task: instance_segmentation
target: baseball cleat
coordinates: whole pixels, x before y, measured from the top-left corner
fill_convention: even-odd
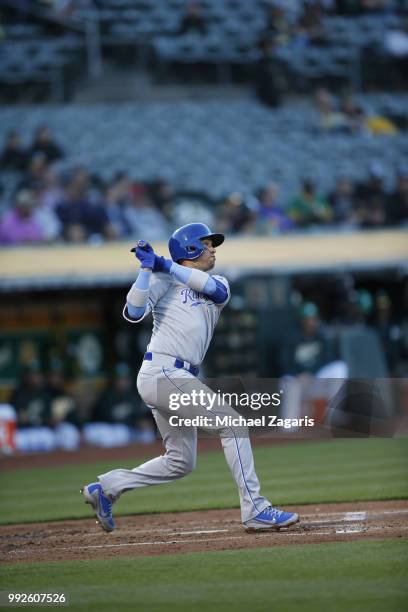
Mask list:
[[[97,521],[106,532],[110,532],[114,530],[116,526],[112,516],[112,506],[113,502],[109,497],[105,495],[100,484],[98,483],[91,483],[91,484],[83,486],[80,490],[85,499],[85,503],[91,504],[97,518]]]
[[[243,524],[247,532],[251,532],[265,530],[278,530],[282,527],[288,527],[298,522],[299,518],[298,514],[283,511],[269,506],[255,517]]]

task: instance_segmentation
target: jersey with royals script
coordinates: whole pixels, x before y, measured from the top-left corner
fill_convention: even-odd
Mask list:
[[[147,350],[152,352],[164,354],[187,361],[194,365],[199,365],[203,361],[223,307],[227,304],[230,298],[230,290],[228,281],[224,277],[213,274],[213,278],[221,282],[227,289],[227,299],[221,304],[215,304],[210,297],[194,290],[181,283],[168,274],[162,273],[154,273],[150,279],[149,298],[144,315],[137,321],[129,317],[126,304],[123,311],[124,318],[133,324],[142,321],[151,311],[153,315],[153,331]]]

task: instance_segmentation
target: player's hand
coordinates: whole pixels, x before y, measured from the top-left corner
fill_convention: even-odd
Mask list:
[[[149,243],[143,240],[139,240],[136,246],[131,249],[132,252],[135,252],[135,256],[138,258],[141,263],[141,267],[144,268],[153,269],[155,261],[156,256],[153,249]]]

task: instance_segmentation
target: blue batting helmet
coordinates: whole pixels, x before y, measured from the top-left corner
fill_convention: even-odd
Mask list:
[[[202,223],[191,223],[177,229],[170,238],[169,243],[169,250],[173,261],[177,262],[184,259],[192,260],[197,258],[204,252],[204,246],[200,240],[210,238],[214,247],[221,245],[224,241],[224,234],[212,233],[209,227]]]

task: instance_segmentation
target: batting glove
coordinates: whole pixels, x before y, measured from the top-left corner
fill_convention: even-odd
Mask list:
[[[149,243],[143,240],[139,240],[136,247],[135,247],[130,251],[135,252],[135,256],[139,259],[142,268],[148,268],[153,269],[155,261],[156,256],[153,249]]]
[[[172,264],[172,260],[165,259],[163,256],[159,256],[155,255],[155,260],[153,268],[153,272],[162,272],[169,273]]]

